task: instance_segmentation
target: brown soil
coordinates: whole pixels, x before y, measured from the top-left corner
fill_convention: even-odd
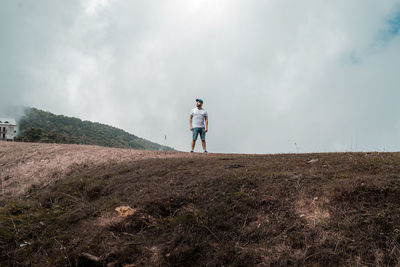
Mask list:
[[[400,265],[400,153],[350,153],[255,155],[201,154],[148,152],[157,158],[129,158],[119,161],[107,161],[90,152],[98,147],[68,146],[72,159],[74,151],[85,150],[91,160],[85,161],[84,153],[80,156],[84,165],[77,165],[72,171],[66,171],[53,182],[37,183],[48,186],[33,186],[21,193],[8,195],[0,201],[0,265],[117,266],[284,266],[298,265],[319,266],[396,266]],[[51,157],[57,157],[56,145],[15,144],[21,149],[16,152],[11,149],[1,162],[13,163],[9,158],[19,159],[25,145],[31,154],[42,149],[54,151]],[[132,211],[130,216],[121,216],[115,209],[122,206]],[[130,150],[114,150],[118,155],[144,153]],[[45,152],[36,157],[49,157]]]

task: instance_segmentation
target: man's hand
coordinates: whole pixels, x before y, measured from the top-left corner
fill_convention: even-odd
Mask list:
[[[208,128],[205,128],[205,132],[208,132]]]
[[[190,131],[193,131],[193,127],[191,125],[190,127]]]

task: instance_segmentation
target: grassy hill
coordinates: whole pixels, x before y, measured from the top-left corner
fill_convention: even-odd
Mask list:
[[[98,145],[110,147],[142,149],[151,150],[173,150],[172,148],[163,146],[138,137],[123,130],[104,124],[87,121],[83,121],[77,118],[69,117],[61,115],[57,115],[34,108],[26,108],[24,116],[18,121],[19,134],[15,141],[55,143],[78,144]]]
[[[370,266],[398,266],[400,259],[400,153],[338,153],[263,155],[197,154],[182,153],[174,158],[158,158],[97,165],[89,164],[78,166],[50,185],[32,187],[26,195],[0,202],[0,265],[36,265],[121,266],[128,263],[134,266]],[[123,217],[115,209],[121,206],[129,206],[133,214]],[[0,158],[0,163],[7,165],[7,157]],[[35,156],[40,163],[40,147]],[[31,164],[32,159],[27,159],[27,164]],[[23,168],[19,162],[17,168]]]

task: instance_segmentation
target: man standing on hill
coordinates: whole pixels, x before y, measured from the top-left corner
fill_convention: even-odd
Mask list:
[[[194,150],[195,144],[199,134],[201,138],[203,147],[204,153],[207,153],[206,146],[205,137],[205,133],[208,132],[208,113],[202,108],[203,104],[203,100],[201,99],[196,99],[196,108],[195,108],[191,111],[190,118],[190,129],[193,133],[192,138],[191,152],[195,151]]]

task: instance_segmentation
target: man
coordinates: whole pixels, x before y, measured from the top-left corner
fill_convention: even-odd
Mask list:
[[[196,99],[196,108],[195,108],[191,111],[190,118],[190,129],[193,133],[192,138],[191,152],[193,152],[198,135],[200,135],[202,141],[202,145],[204,153],[207,153],[206,146],[205,137],[205,133],[208,132],[208,113],[202,108],[203,104],[203,100],[201,99]]]

